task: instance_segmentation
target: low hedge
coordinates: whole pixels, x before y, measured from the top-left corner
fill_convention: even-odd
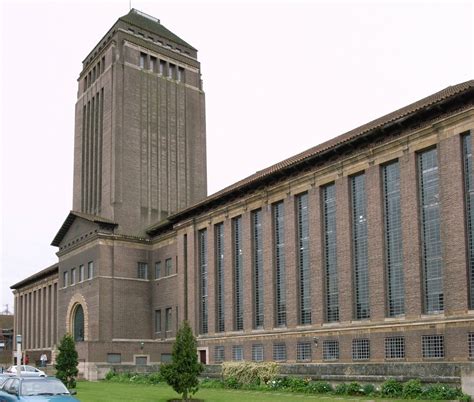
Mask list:
[[[369,396],[373,397],[415,399],[436,400],[450,400],[471,401],[470,396],[462,393],[461,388],[440,384],[423,385],[419,380],[410,380],[403,383],[393,379],[386,380],[378,389],[372,384],[361,384],[357,382],[339,383],[334,387],[329,383],[324,381],[315,381],[309,378],[291,377],[277,377],[277,370],[271,365],[275,363],[224,363],[223,378],[222,380],[208,378],[201,380],[200,388],[221,388],[251,390],[271,391],[273,390],[313,394],[326,394],[350,396]],[[127,373],[117,373],[111,370],[106,376],[105,381],[155,385],[155,384],[166,383],[159,372],[147,374]]]

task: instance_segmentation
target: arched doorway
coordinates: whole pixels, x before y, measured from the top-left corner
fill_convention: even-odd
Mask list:
[[[73,319],[73,334],[74,340],[75,342],[79,342],[84,341],[84,311],[81,305],[79,304],[78,304],[74,312]]]

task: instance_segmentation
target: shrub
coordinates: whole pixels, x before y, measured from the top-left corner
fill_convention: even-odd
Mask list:
[[[452,387],[442,384],[435,384],[427,387],[423,390],[422,397],[423,399],[438,400],[456,400],[463,396],[462,391],[458,388]]]
[[[346,395],[348,391],[348,385],[344,383],[340,383],[336,385],[335,390],[334,389],[335,394],[340,395]]]
[[[215,379],[206,378],[202,380],[201,379],[200,385],[201,387],[211,389],[217,389],[224,388],[224,384],[221,380]]]
[[[182,399],[187,401],[189,393],[191,395],[198,391],[199,385],[198,377],[203,370],[202,364],[198,362],[197,347],[197,342],[187,321],[184,321],[177,333],[172,352],[172,363],[161,365],[160,372],[166,381],[177,393],[182,394]]]
[[[75,348],[75,343],[73,338],[70,334],[66,334],[60,342],[59,347],[59,352],[55,366],[56,370],[56,377],[63,382],[64,385],[68,388],[76,388],[76,378],[78,374],[78,354]]]
[[[224,380],[224,384],[226,388],[236,389],[241,388],[242,384],[234,377],[228,377]]]
[[[308,391],[314,393],[328,393],[333,391],[332,387],[329,383],[321,381],[313,381],[308,384]]]
[[[377,392],[375,386],[371,384],[366,384],[362,386],[362,391],[364,395],[375,395]]]
[[[402,395],[403,387],[402,383],[394,379],[388,379],[382,384],[381,388],[381,392],[382,396],[389,397],[399,397]]]
[[[228,378],[232,378],[240,384],[243,385],[251,385],[268,384],[269,382],[274,380],[279,372],[279,365],[273,362],[258,363],[252,362],[224,362],[222,365],[222,374],[225,383]]]
[[[353,396],[357,395],[361,395],[363,394],[363,390],[361,386],[358,382],[351,382],[347,387],[347,394]]]
[[[423,390],[421,383],[419,380],[412,379],[403,384],[402,394],[403,398],[410,399],[415,399],[419,397],[422,394]]]
[[[295,392],[306,392],[307,390],[308,384],[309,382],[301,378],[295,377],[288,377],[288,385],[287,387],[290,391]]]

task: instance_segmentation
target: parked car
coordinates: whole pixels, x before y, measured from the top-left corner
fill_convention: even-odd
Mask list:
[[[35,377],[9,377],[0,389],[0,402],[42,401],[45,402],[68,402],[79,401],[72,396],[76,391],[71,392],[65,387],[63,383],[56,378],[52,377],[43,378]]]
[[[11,378],[11,375],[7,374],[0,374],[0,388],[8,378]]]
[[[45,377],[47,376],[44,371],[40,370],[35,367],[27,365],[22,365],[21,368],[21,376],[30,376]],[[6,371],[7,375],[8,373],[13,374],[17,374],[17,366],[10,366]]]

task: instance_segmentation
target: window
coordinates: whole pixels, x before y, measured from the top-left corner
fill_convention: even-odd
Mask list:
[[[155,331],[156,333],[160,333],[162,329],[161,322],[162,321],[161,314],[161,310],[155,310]]]
[[[83,282],[85,277],[85,272],[84,265],[80,265],[79,268],[79,282]]]
[[[273,230],[274,244],[275,266],[275,297],[276,327],[282,327],[286,326],[286,282],[285,278],[286,274],[285,265],[285,249],[284,226],[284,206],[283,201],[272,205],[273,213]]]
[[[71,271],[71,285],[74,285],[76,282],[76,268],[72,268]]]
[[[286,350],[286,344],[283,343],[273,344],[273,360],[276,361],[286,361],[287,357]]]
[[[219,346],[215,346],[214,351],[214,362],[216,363],[220,363],[224,361],[225,359],[224,348],[225,347],[221,345]]]
[[[385,359],[405,359],[405,337],[389,337],[385,339]]]
[[[77,306],[74,312],[73,325],[73,331],[74,341],[78,342],[83,341],[84,341],[84,313],[83,309],[81,305],[77,305]]]
[[[242,252],[242,229],[241,231],[242,220],[240,216],[232,220],[233,238],[233,242],[234,288],[234,330],[243,330],[243,275]]]
[[[252,361],[259,362],[264,360],[264,349],[262,344],[253,344],[252,347]]]
[[[101,72],[102,74],[105,70],[105,56],[102,57],[101,68]]]
[[[216,280],[216,332],[223,332],[225,329],[225,319],[224,300],[225,296],[224,291],[224,230],[223,223],[215,225],[215,236]]]
[[[233,345],[232,348],[232,360],[235,361],[243,361],[243,347],[239,345]]]
[[[162,60],[160,60],[159,63],[159,74],[164,75],[166,68],[166,62]]]
[[[171,329],[172,313],[172,309],[170,308],[166,308],[165,313],[165,331],[170,331]]]
[[[166,276],[170,276],[173,272],[173,267],[172,260],[173,259],[169,258],[165,260],[165,274]]]
[[[114,364],[121,363],[121,354],[119,353],[108,353],[107,356],[107,363]]]
[[[182,82],[184,79],[184,68],[179,67],[177,71],[177,80],[178,82]]]
[[[148,363],[148,357],[146,356],[135,356],[135,365],[140,366],[146,366]]]
[[[370,359],[370,343],[368,339],[353,339],[352,344],[352,359],[355,360],[366,360]]]
[[[93,261],[89,261],[91,262],[88,262],[88,267],[87,278],[89,279],[93,278],[94,274],[94,265]]]
[[[474,333],[469,333],[468,336],[468,345],[469,357],[470,359],[474,359]]]
[[[396,161],[382,167],[382,178],[384,218],[385,244],[385,266],[387,285],[387,313],[389,317],[399,316],[404,314],[404,286],[403,263],[402,234],[401,216],[400,195],[400,177],[399,162]]]
[[[172,354],[168,353],[162,353],[161,356],[160,361],[163,363],[168,363],[172,362]]]
[[[84,82],[84,92],[88,87],[87,75],[86,75],[83,82]]]
[[[150,56],[150,63],[149,67],[150,71],[153,71],[153,73],[156,69],[157,60],[156,57],[152,56]]]
[[[159,279],[161,276],[161,261],[157,261],[159,262],[155,262],[155,279]]]
[[[175,73],[176,67],[175,65],[170,63],[168,67],[168,78],[173,79],[175,78]]]
[[[328,361],[338,360],[339,358],[339,342],[336,340],[327,340],[323,341],[323,360]]]
[[[144,53],[140,53],[139,65],[141,69],[145,68],[147,55]]]
[[[337,269],[337,248],[336,225],[336,185],[333,183],[322,188],[323,227],[323,257],[325,273],[325,320],[328,322],[335,322],[339,320],[338,276]]]
[[[254,301],[253,305],[254,309],[254,328],[257,329],[263,328],[264,322],[264,297],[263,274],[263,247],[262,224],[262,214],[261,210],[252,211],[251,218],[252,230],[253,276],[253,282]]]
[[[148,264],[144,262],[139,262],[137,268],[137,278],[142,279],[148,279]]]
[[[68,271],[64,271],[66,272],[63,272],[63,287],[67,287],[69,285],[68,280]]]
[[[444,335],[428,335],[426,336],[422,336],[422,354],[423,358],[431,359],[431,358],[435,359],[444,358]]]
[[[199,330],[202,335],[208,333],[208,274],[207,267],[208,263],[207,248],[207,230],[206,229],[198,231],[199,262],[199,289],[200,307],[199,322]]]
[[[425,313],[436,313],[444,310],[443,279],[443,266],[440,222],[439,183],[437,149],[434,148],[418,154],[419,183],[421,226],[421,251],[423,274],[424,307]]]
[[[297,222],[298,249],[299,291],[299,324],[303,325],[307,324],[311,324],[311,282],[309,260],[309,225],[308,202],[308,194],[307,193],[296,196]]]
[[[367,221],[366,204],[365,175],[364,173],[351,177],[352,234],[353,254],[352,261],[354,282],[355,300],[354,313],[355,319],[365,319],[370,318],[369,297],[368,254]]]
[[[471,133],[462,136],[463,157],[464,177],[464,189],[466,214],[467,246],[469,289],[469,308],[474,310],[474,174],[472,164],[472,144]]]
[[[309,342],[298,342],[297,345],[297,361],[310,361],[312,360],[312,356],[311,343]]]

